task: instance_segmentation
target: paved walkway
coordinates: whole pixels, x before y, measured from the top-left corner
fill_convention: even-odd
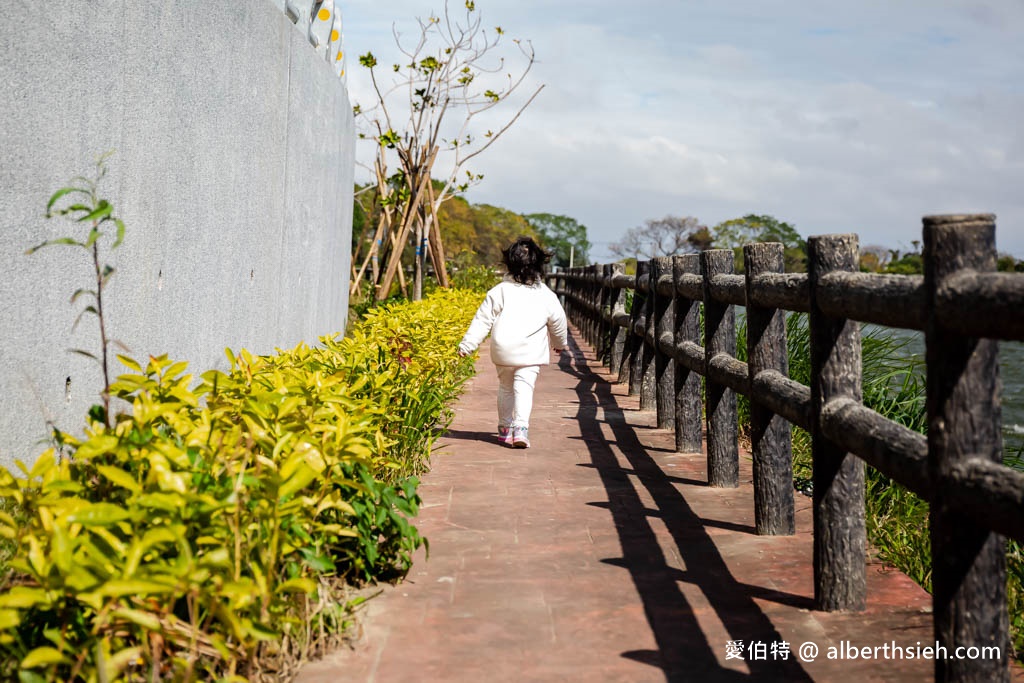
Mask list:
[[[706,487],[706,460],[702,454],[674,454],[672,433],[652,427],[654,414],[638,411],[637,402],[598,365],[591,350],[573,343],[574,355],[542,371],[536,394],[529,451],[508,449],[494,439],[497,379],[485,352],[457,408],[457,415],[420,488],[425,504],[416,524],[430,541],[429,560],[419,556],[405,583],[369,601],[359,644],[306,667],[298,680],[304,683],[431,681],[764,681],[919,681],[933,678],[931,661],[872,659],[828,660],[828,649],[848,641],[856,646],[924,647],[932,642],[930,597],[905,576],[874,562],[869,567],[869,610],[860,614],[827,614],[810,611],[813,592],[810,499],[797,494],[797,535],[789,537],[755,536],[749,455],[741,458],[741,486],[733,491]],[[805,641],[818,647],[818,660],[802,662],[796,654]],[[730,656],[730,641],[742,641],[743,659]]]

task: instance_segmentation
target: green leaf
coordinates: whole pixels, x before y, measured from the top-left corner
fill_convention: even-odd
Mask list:
[[[131,512],[115,504],[109,503],[92,503],[69,515],[67,519],[71,523],[79,523],[85,526],[109,526],[131,518]]]
[[[299,548],[302,555],[304,564],[317,573],[326,573],[334,571],[336,567],[333,561],[328,555],[318,553],[309,548]]]
[[[68,661],[60,651],[55,648],[46,646],[36,648],[27,654],[21,661],[21,668],[26,669],[30,669],[55,664],[64,663]]]
[[[299,577],[285,581],[278,585],[275,591],[277,593],[294,593],[311,594],[316,591],[317,585],[312,579]]]
[[[73,187],[66,187],[58,190],[51,196],[46,206],[47,213],[59,199],[70,193],[80,193],[87,194],[87,192],[79,188]]]
[[[97,228],[93,228],[90,232],[87,240],[85,244],[86,248],[91,248],[95,243],[102,235],[102,234]]]
[[[122,364],[131,369],[139,373],[142,373],[142,369],[140,364],[132,358],[126,355],[121,354],[117,354],[116,357],[120,360]]]
[[[74,292],[71,298],[69,303],[74,304],[79,297],[84,294],[89,294],[95,296],[96,292],[93,290],[84,288],[80,288]]]
[[[301,462],[295,470],[280,487],[278,492],[281,499],[286,498],[296,493],[304,488],[319,476],[319,472],[311,467],[305,462]]]
[[[94,361],[99,362],[99,359],[93,354],[87,351],[80,349],[69,349],[69,352],[73,353],[89,358]]]
[[[78,219],[78,222],[96,221],[98,222],[106,218],[111,214],[113,207],[105,200],[100,200],[98,207],[86,215]]]
[[[0,608],[12,609],[26,609],[39,606],[48,606],[51,602],[44,589],[24,586],[13,586],[6,593],[0,594]]]
[[[280,638],[280,633],[269,626],[255,621],[250,623],[244,623],[244,629],[247,634],[254,639],[260,641],[272,641]]]
[[[99,473],[111,482],[134,493],[140,493],[142,488],[131,474],[116,466],[100,465],[95,468]]]
[[[117,230],[115,240],[111,246],[112,249],[117,248],[123,242],[125,231],[125,226],[122,220],[116,217],[114,220]]]
[[[124,608],[112,610],[111,616],[122,618],[149,630],[154,631],[158,631],[162,628],[159,618],[153,614],[134,609]]]
[[[43,477],[57,464],[52,450],[48,450],[36,460],[28,474],[28,479],[32,480]]]
[[[72,238],[66,238],[58,238],[53,240],[49,240],[29,249],[25,253],[26,255],[30,255],[43,248],[48,246],[61,245],[68,245],[82,247],[86,246],[82,243]]]
[[[181,497],[175,494],[163,493],[151,493],[133,497],[131,501],[133,504],[142,507],[164,511],[175,512],[180,509]]]
[[[19,611],[10,609],[0,609],[0,631],[11,629],[17,627],[21,622],[21,615]]]

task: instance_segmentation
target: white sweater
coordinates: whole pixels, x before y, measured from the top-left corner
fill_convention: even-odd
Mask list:
[[[550,363],[551,348],[562,349],[567,346],[566,316],[555,294],[541,282],[529,286],[506,280],[490,290],[479,307],[469,328],[459,345],[460,351],[468,354],[475,350],[490,331],[492,339],[490,347],[492,362],[497,365],[518,367]]]

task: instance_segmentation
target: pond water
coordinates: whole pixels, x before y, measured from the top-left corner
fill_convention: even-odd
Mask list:
[[[1011,456],[1015,455],[1024,460],[1024,343],[1016,342],[1000,342],[999,349],[1000,376],[1002,385],[1002,428],[1005,452]],[[922,333],[913,331],[892,329],[894,336],[907,340],[905,351],[923,360],[924,352],[924,341]],[[1018,462],[1016,466],[1024,468],[1024,462]]]

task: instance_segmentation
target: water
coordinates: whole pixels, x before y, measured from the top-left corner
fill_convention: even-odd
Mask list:
[[[1017,455],[1016,465],[1024,470],[1024,343],[1016,342],[1000,342],[999,349],[1000,374],[1002,386],[1002,429],[1005,453],[1012,458]],[[919,332],[887,328],[883,328],[891,331],[896,338],[908,340],[904,348],[908,354],[923,359],[924,347],[923,334]]]

